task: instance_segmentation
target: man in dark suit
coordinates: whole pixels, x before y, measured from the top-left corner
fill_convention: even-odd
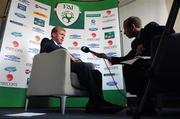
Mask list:
[[[151,42],[155,36],[161,35],[164,29],[164,26],[161,26],[155,22],[152,22],[148,23],[143,29],[142,27],[140,18],[139,18],[135,16],[131,16],[125,20],[123,24],[124,30],[124,34],[129,38],[136,38],[132,41],[131,45],[131,49],[130,52],[126,55],[122,57],[108,57],[107,55],[103,53],[95,54],[97,57],[104,58],[108,59],[112,64],[112,65],[117,64],[121,64],[120,62],[127,60],[129,60],[134,58],[137,56],[151,56],[151,51],[152,45],[151,47]],[[147,85],[148,80],[147,72],[148,74],[148,67],[149,69],[151,63],[151,59],[140,59],[136,61],[131,65],[123,65],[123,75],[125,80],[126,90],[132,94],[136,94],[139,99],[141,99]],[[152,109],[153,104],[149,102],[150,105],[147,106],[148,109]]]
[[[78,58],[75,57],[71,55],[71,71],[76,73],[78,76],[79,81],[81,86],[85,87],[86,89],[89,93],[89,99],[88,103],[86,107],[86,112],[91,113],[114,113],[119,111],[123,109],[123,107],[118,105],[112,104],[104,100],[103,96],[102,87],[102,75],[98,70],[92,69],[89,65],[89,64],[83,62]],[[63,43],[65,35],[66,32],[64,28],[60,27],[54,27],[51,32],[51,38],[53,39],[49,40],[48,38],[44,38],[41,42],[41,46],[40,53],[48,53],[58,49],[65,48],[60,45]]]

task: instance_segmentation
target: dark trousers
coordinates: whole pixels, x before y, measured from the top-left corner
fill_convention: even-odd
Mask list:
[[[137,60],[134,64],[130,65],[124,65],[123,68],[123,74],[125,82],[127,92],[131,92],[129,93],[135,94],[139,96],[142,96],[144,93],[146,86],[147,88],[148,78],[148,70],[150,66],[151,60],[148,60],[141,59]]]
[[[77,74],[78,76],[78,77],[80,84],[81,85],[86,88],[89,93],[89,102],[92,103],[97,103],[102,101],[103,100],[102,85],[102,76],[101,72],[92,68],[91,64],[82,62],[78,63],[73,63],[72,61],[71,66],[71,71]]]
[[[151,62],[151,60],[142,60],[144,59],[137,61],[132,65],[124,65],[123,67],[123,71],[124,79],[126,87],[127,92],[131,92],[129,93],[137,95],[138,103],[137,101],[138,105],[140,101],[141,101],[142,97],[144,94],[145,89],[147,88],[148,80],[149,79],[148,76],[149,76],[148,73],[150,72],[148,72]],[[148,96],[148,97],[144,105],[144,108],[142,109],[151,109],[155,107],[155,104],[152,99],[153,98],[153,94],[151,92]]]

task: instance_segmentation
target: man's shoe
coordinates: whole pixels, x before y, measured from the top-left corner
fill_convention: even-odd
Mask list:
[[[124,107],[118,105],[112,104],[108,102],[104,101],[106,102],[101,102],[97,104],[94,104],[88,103],[86,107],[86,112],[89,113],[98,113],[111,114],[116,113],[124,109]]]

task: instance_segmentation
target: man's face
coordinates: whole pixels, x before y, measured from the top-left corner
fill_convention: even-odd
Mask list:
[[[129,38],[135,37],[133,35],[133,26],[128,26],[127,22],[124,22],[123,26],[124,28],[124,34]]]
[[[56,31],[57,32],[52,33],[53,39],[57,42],[55,43],[61,44],[62,44],[62,43],[64,40],[65,35],[65,31],[60,29]]]

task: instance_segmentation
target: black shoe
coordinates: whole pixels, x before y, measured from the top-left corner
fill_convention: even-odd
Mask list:
[[[122,106],[109,103],[109,102],[104,101],[99,103],[94,104],[88,103],[86,107],[86,112],[89,113],[98,113],[111,114],[116,113],[124,109],[124,107],[122,107]]]
[[[157,112],[155,108],[149,108],[145,107],[147,108],[143,108],[141,112],[139,112],[140,115],[149,116],[156,116],[157,114]],[[137,112],[136,113],[137,110],[136,109],[128,108],[126,110],[127,115],[131,115],[131,116],[136,114]]]
[[[155,108],[149,107],[145,107],[147,108],[143,108],[141,114],[147,116],[156,116],[157,114],[157,112]]]

